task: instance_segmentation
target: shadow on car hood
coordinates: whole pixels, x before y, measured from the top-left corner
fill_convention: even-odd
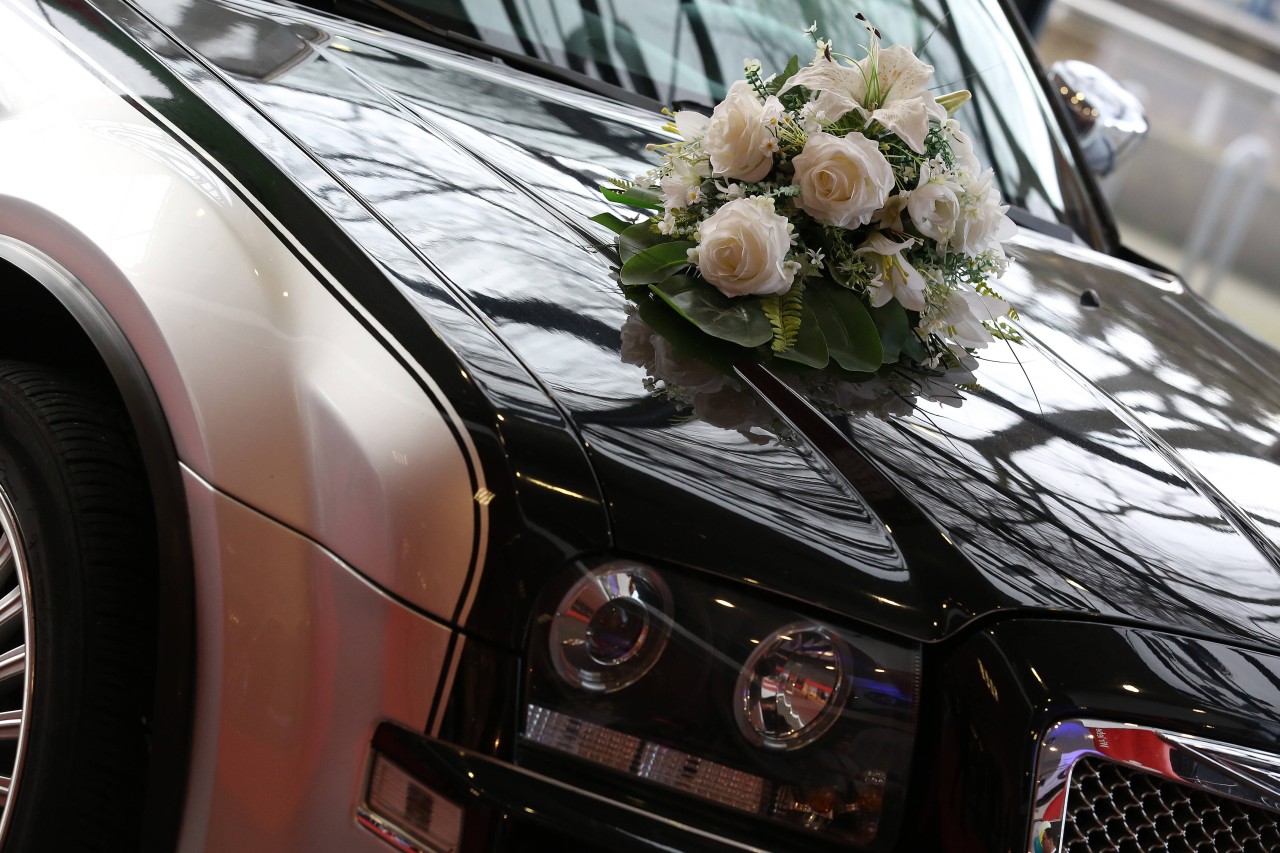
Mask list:
[[[1274,351],[1244,336],[1167,278],[1073,245],[1024,232],[1011,250],[1016,261],[1000,287],[1021,312],[1027,345],[987,347],[974,386],[948,399],[877,412],[875,404],[813,427],[794,391],[766,378],[747,415],[781,426],[772,431],[733,423],[734,412],[699,419],[648,390],[642,356],[623,352],[628,306],[616,284],[609,234],[586,219],[608,208],[595,188],[607,178],[647,170],[646,143],[656,140],[661,119],[488,63],[307,16],[303,27],[279,9],[227,8],[200,0],[148,0],[145,7],[308,151],[470,303],[574,422],[599,477],[617,549],[690,566],[779,593],[922,640],[939,639],[984,613],[1027,608],[1091,613],[1280,646],[1280,497],[1280,388],[1266,370],[1279,364]],[[1100,308],[1081,305],[1086,288],[1100,294]]]

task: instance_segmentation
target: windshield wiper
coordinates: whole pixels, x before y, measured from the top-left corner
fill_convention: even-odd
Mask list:
[[[1017,205],[1010,205],[1006,215],[1016,224],[1020,227],[1068,242],[1086,245],[1070,227],[1054,221],[1045,219]]]

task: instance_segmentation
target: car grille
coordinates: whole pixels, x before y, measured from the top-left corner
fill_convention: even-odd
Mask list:
[[[1280,814],[1182,784],[1092,755],[1079,760],[1072,770],[1062,836],[1064,853],[1166,853],[1225,853],[1229,851],[1260,853],[1280,850]]]

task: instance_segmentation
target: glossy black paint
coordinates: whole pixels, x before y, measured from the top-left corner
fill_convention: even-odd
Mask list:
[[[984,613],[1031,608],[1079,611],[1172,626],[1252,643],[1279,643],[1276,568],[1280,523],[1275,498],[1254,485],[1276,476],[1280,389],[1265,368],[1275,354],[1222,323],[1194,297],[1157,274],[1051,238],[1027,238],[1003,287],[1022,311],[1029,346],[989,348],[978,375],[981,387],[955,408],[924,402],[906,416],[852,418],[838,425],[850,446],[891,478],[966,559],[904,558],[902,545],[825,455],[806,438],[760,444],[737,432],[679,419],[677,410],[645,392],[642,370],[620,362],[618,331],[627,315],[601,232],[584,220],[604,208],[594,189],[603,177],[641,172],[655,121],[642,113],[466,57],[391,38],[378,40],[334,22],[272,8],[259,16],[200,0],[149,0],[146,8],[179,39],[196,48],[218,34],[247,39],[239,53],[304,17],[306,32],[283,71],[251,78],[228,66],[223,79],[301,146],[325,169],[288,169],[317,200],[341,189],[362,205],[340,221],[358,243],[370,219],[405,242],[365,244],[378,257],[411,254],[441,279],[433,288],[509,347],[504,369],[516,358],[537,380],[519,382],[542,389],[586,449],[600,486],[582,477],[572,486],[522,472],[518,480],[554,485],[520,491],[523,507],[554,495],[607,506],[615,547],[750,582],[916,638],[937,640]],[[402,277],[410,302],[438,329],[449,330],[452,318]],[[493,614],[517,602],[508,596],[476,611],[471,630],[488,633]],[[494,339],[461,341],[464,361],[483,365]],[[1078,294],[1089,287],[1103,295],[1102,309],[1082,309]],[[314,47],[316,29],[329,33],[325,48]],[[517,416],[536,422],[537,404]]]
[[[582,552],[626,551],[772,592],[822,611],[927,642],[919,739],[903,850],[1025,850],[1035,738],[1053,721],[1081,714],[1155,724],[1275,751],[1280,747],[1278,662],[1268,651],[1280,647],[1280,499],[1280,392],[1276,352],[1240,333],[1165,275],[1058,240],[1028,236],[1002,289],[1021,309],[1027,346],[991,349],[959,407],[922,399],[914,408],[819,421],[776,376],[744,370],[760,407],[791,427],[786,441],[695,421],[644,389],[644,371],[621,360],[627,306],[615,283],[608,234],[584,221],[604,208],[594,186],[607,176],[640,172],[657,122],[651,116],[458,55],[396,39],[378,39],[336,22],[277,6],[254,15],[208,2],[98,0],[98,7],[42,7],[53,24],[227,167],[441,386],[465,420],[489,482],[500,489],[476,605],[467,621],[457,687],[435,713],[450,744],[383,727],[377,741],[441,787],[482,804],[474,849],[503,849],[515,836],[491,835],[494,816],[512,815],[625,848],[721,849],[720,842],[593,799],[508,763],[519,720],[512,698],[533,599],[549,574]],[[198,52],[216,34],[229,55],[275,57],[261,69]],[[547,767],[549,774],[591,781],[583,767]],[[470,795],[465,772],[484,774],[483,794]],[[632,805],[665,808],[641,790]],[[1097,308],[1080,302],[1089,289],[1101,297]]]

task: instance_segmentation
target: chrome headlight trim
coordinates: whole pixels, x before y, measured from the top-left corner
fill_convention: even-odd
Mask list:
[[[629,686],[645,675],[662,655],[671,633],[672,596],[666,584],[654,569],[636,561],[616,560],[591,570],[574,584],[561,600],[552,619],[549,639],[552,662],[559,676],[573,686],[588,692],[612,693]]]

